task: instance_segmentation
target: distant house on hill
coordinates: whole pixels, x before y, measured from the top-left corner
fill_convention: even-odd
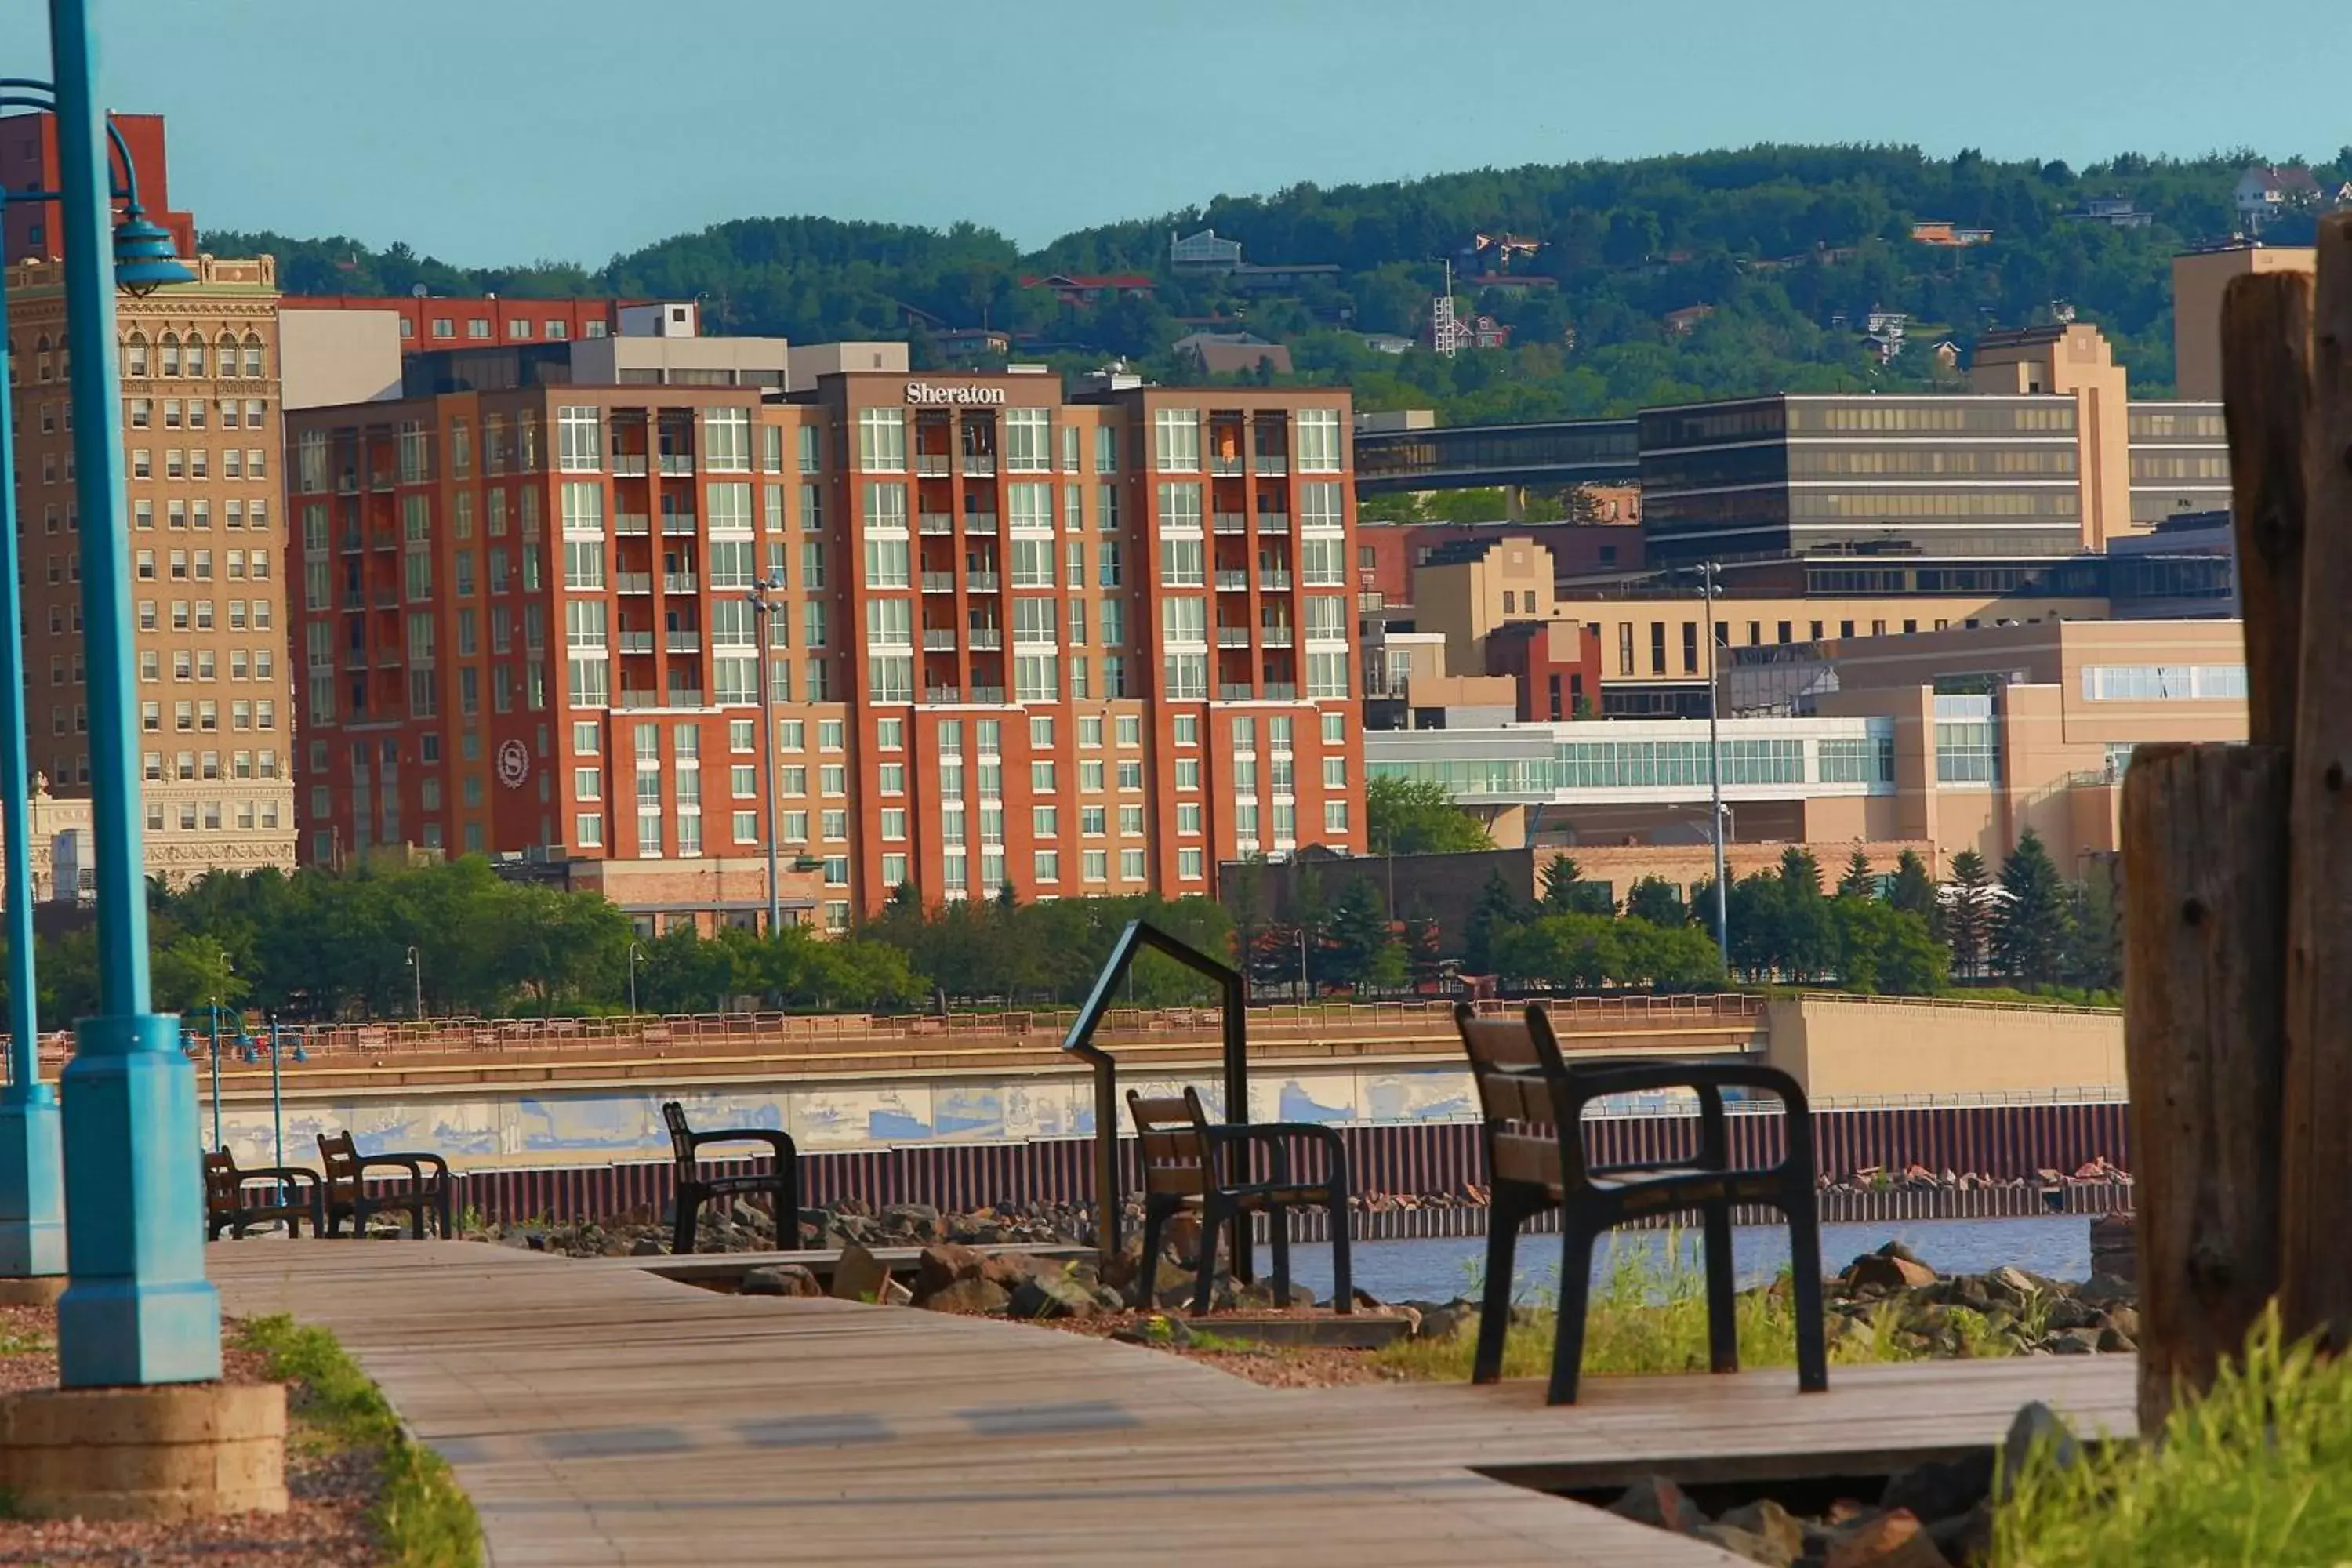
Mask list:
[[[1921,220],[1911,224],[1910,234],[1914,242],[1940,247],[1969,247],[1989,243],[1993,237],[1993,230],[1961,227],[1948,220]]]
[[[1178,358],[1188,361],[1202,374],[1247,374],[1265,365],[1276,374],[1289,374],[1293,368],[1289,349],[1246,332],[1223,333],[1195,332],[1180,339],[1171,346]]]
[[[1686,335],[1702,321],[1714,314],[1717,308],[1710,304],[1701,303],[1667,312],[1663,319],[1664,329],[1669,335]]]
[[[2109,196],[2086,199],[2080,207],[2063,214],[2064,218],[2071,221],[2102,223],[2118,228],[2143,228],[2151,226],[2154,215],[2139,210],[2126,198]]]
[[[1181,237],[1171,236],[1170,250],[1171,267],[1179,271],[1229,271],[1242,263],[1243,248],[1241,242],[1219,237],[1213,229],[1204,229],[1195,234]]]
[[[1128,295],[1149,295],[1155,287],[1151,279],[1145,274],[1088,275],[1055,274],[1042,276],[1025,276],[1019,280],[1022,289],[1048,289],[1064,305],[1089,306],[1106,299]]]
[[[1012,336],[1004,331],[987,328],[935,329],[929,335],[934,350],[943,356],[951,359],[975,358],[1011,353]]]
[[[2306,168],[2257,164],[2247,167],[2240,176],[2233,192],[2234,205],[2242,218],[2257,226],[2291,210],[2319,205],[2323,194],[2314,174]]]
[[[1319,281],[1336,282],[1343,270],[1337,264],[1315,263],[1262,265],[1240,263],[1228,269],[1227,276],[1234,289],[1244,292],[1271,292],[1293,290],[1308,283]]]

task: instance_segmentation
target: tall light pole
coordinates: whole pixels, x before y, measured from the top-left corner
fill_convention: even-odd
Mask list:
[[[633,1017],[636,1016],[638,1011],[636,975],[636,964],[644,953],[640,944],[632,940],[628,951],[628,994],[630,1013]]]
[[[770,685],[770,618],[780,607],[769,596],[782,592],[785,585],[780,575],[771,573],[755,578],[745,595],[753,610],[761,723],[761,763],[757,774],[762,794],[762,834],[765,843],[768,934],[772,941],[782,930],[775,797],[776,758],[772,735],[772,695]]]
[[[0,840],[5,840],[5,925],[10,998],[8,1083],[0,1089],[0,1278],[57,1277],[67,1273],[60,1110],[56,1092],[40,1081],[29,815],[29,764],[25,700],[23,611],[16,586],[21,581],[5,290],[0,290]],[[117,283],[148,287],[193,276],[171,256],[167,236],[159,256],[154,247],[161,232],[141,218],[129,150],[110,124],[106,130],[122,163],[126,218],[110,247],[118,261]],[[0,108],[52,110],[56,97],[47,83],[0,78]],[[58,192],[0,190],[0,217],[10,205],[44,205],[58,200]]]
[[[1707,652],[1708,754],[1714,867],[1715,928],[1720,958],[1727,975],[1730,966],[1727,931],[1727,901],[1725,833],[1727,808],[1724,801],[1719,728],[1719,709],[1715,604],[1718,590],[1718,564],[1709,561],[1699,567],[1705,602],[1703,632]]]
[[[60,1381],[66,1388],[217,1380],[221,1372],[218,1296],[205,1278],[194,1068],[181,1050],[179,1019],[152,1012],[140,787],[131,588],[114,289],[189,280],[166,236],[129,211],[121,232],[113,232],[107,152],[109,127],[97,90],[97,59],[87,0],[49,0],[62,219],[58,228],[66,300],[89,726],[100,1010],[77,1025],[77,1048],[60,1080],[70,1280],[58,1307]]]
[[[405,966],[412,971],[414,984],[414,1017],[420,1022],[424,1019],[425,1010],[422,985],[422,976],[418,948],[410,944],[405,951]]]

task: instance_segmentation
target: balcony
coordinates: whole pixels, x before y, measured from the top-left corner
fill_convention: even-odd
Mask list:
[[[959,634],[951,628],[942,629],[926,628],[923,633],[923,646],[926,651],[940,651],[952,652],[960,646]]]
[[[374,530],[372,538],[372,548],[379,550],[392,550],[397,548],[399,542],[399,536],[397,531],[388,528]]]
[[[1292,626],[1286,625],[1267,625],[1261,627],[1260,639],[1263,646],[1269,648],[1287,648],[1294,646],[1294,631]]]
[[[698,575],[690,572],[665,572],[663,575],[663,590],[665,594],[688,595],[698,592]]]
[[[1213,515],[1213,529],[1216,534],[1242,534],[1247,531],[1246,518],[1240,512],[1218,512]]]
[[[667,694],[649,689],[623,689],[616,694],[614,706],[623,709],[694,708],[704,706],[704,694],[700,689],[673,687]]]
[[[394,489],[395,481],[393,473],[388,470],[378,470],[372,473],[371,479],[371,489],[381,492],[387,492]]]
[[[923,536],[943,536],[951,535],[953,531],[953,520],[951,514],[940,512],[922,512],[919,519],[919,531]]]
[[[1255,689],[1248,683],[1239,683],[1224,682],[1218,686],[1219,701],[1247,701],[1255,700]]]
[[[955,591],[955,577],[953,573],[929,572],[920,573],[920,590],[927,594],[950,594]]]
[[[615,590],[622,595],[646,595],[652,593],[652,579],[650,574],[614,573],[614,577]]]
[[[399,668],[404,663],[401,650],[395,647],[387,647],[378,650],[374,660],[378,668]]]
[[[997,470],[996,458],[993,454],[967,454],[963,458],[963,471],[970,477],[993,477]]]
[[[966,645],[974,650],[998,650],[1003,647],[1002,626],[971,627],[966,634]]]
[[[1295,682],[1265,681],[1261,688],[1265,700],[1297,700],[1298,690]]]
[[[663,535],[692,537],[697,531],[697,515],[690,511],[666,511],[662,515],[661,529]]]
[[[1215,585],[1219,591],[1246,591],[1249,585],[1249,573],[1245,570],[1221,570],[1214,573]]]
[[[347,530],[341,537],[341,549],[342,552],[349,553],[361,552],[364,547],[364,535],[357,530]]]
[[[969,511],[965,514],[964,524],[966,532],[974,535],[996,535],[999,531],[998,514],[992,512]]]
[[[1292,574],[1287,568],[1265,568],[1259,573],[1259,585],[1263,591],[1289,591],[1292,586]]]
[[[373,604],[377,609],[394,609],[399,605],[399,596],[395,590],[388,589],[377,589],[373,595]]]
[[[970,689],[969,701],[978,704],[1003,704],[1006,700],[1005,689],[1001,686],[976,686]]]
[[[956,704],[961,701],[961,689],[950,686],[929,686],[925,688],[923,700],[928,705],[937,706]]]
[[[702,638],[698,631],[686,630],[671,630],[665,634],[665,649],[671,654],[692,654],[700,652]]]
[[[965,586],[969,591],[978,593],[992,593],[998,591],[1001,585],[1000,574],[994,571],[978,570],[966,573],[964,576]]]
[[[1221,455],[1210,457],[1210,472],[1215,476],[1239,476],[1244,472],[1244,459],[1237,455]]]
[[[1249,628],[1245,626],[1219,626],[1217,636],[1218,646],[1222,647],[1246,647],[1250,646],[1251,639]]]
[[[659,471],[666,476],[691,476],[695,471],[695,459],[690,453],[663,452],[659,459]]]
[[[920,477],[947,477],[950,472],[950,458],[945,454],[919,453],[916,457],[916,472]]]
[[[647,455],[642,452],[615,452],[610,457],[611,472],[617,477],[643,477],[647,473],[648,464]]]
[[[648,513],[615,512],[614,521],[614,531],[618,536],[649,536],[651,530],[651,521]]]
[[[618,650],[625,655],[631,654],[647,655],[654,651],[654,634],[649,631],[624,631],[617,633]]]
[[[1291,521],[1288,512],[1262,510],[1257,513],[1256,531],[1261,534],[1287,534],[1290,529]]]
[[[1286,454],[1258,454],[1252,458],[1252,473],[1261,476],[1276,477],[1286,476],[1288,470]]]
[[[343,667],[346,670],[361,671],[369,668],[365,648],[352,648],[347,650]]]

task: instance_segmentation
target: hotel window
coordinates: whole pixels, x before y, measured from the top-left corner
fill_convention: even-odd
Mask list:
[[[1190,408],[1162,408],[1154,411],[1155,470],[1162,472],[1198,472],[1200,468],[1200,433],[1198,410]]]
[[[750,411],[740,408],[711,408],[703,412],[703,464],[709,470],[722,472],[750,472],[751,467]]]
[[[559,405],[557,409],[559,469],[565,472],[599,472],[603,467],[603,428],[601,410],[592,405]]]
[[[903,411],[892,408],[866,408],[858,411],[858,468],[868,472],[903,473],[906,469],[905,425]]]
[[[1297,416],[1297,470],[1302,473],[1335,473],[1342,471],[1340,418],[1337,409],[1301,409]]]
[[[1050,410],[1041,408],[1013,408],[1005,413],[1005,468],[1007,472],[1051,472]]]

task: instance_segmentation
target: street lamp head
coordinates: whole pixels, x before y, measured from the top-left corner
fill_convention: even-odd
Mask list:
[[[134,206],[113,231],[116,287],[136,297],[145,297],[163,286],[196,281],[196,274],[179,258],[170,233],[148,220]]]

